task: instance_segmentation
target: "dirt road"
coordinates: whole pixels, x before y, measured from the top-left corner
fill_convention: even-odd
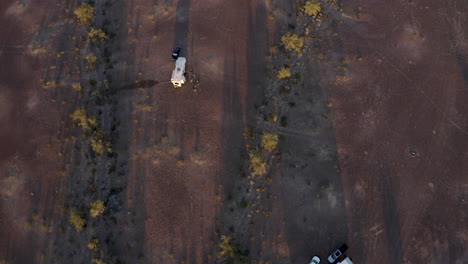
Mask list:
[[[168,81],[173,67],[170,55],[174,45],[182,46],[181,56],[187,57],[188,65],[199,77],[201,84],[199,91],[193,92],[188,85],[180,89],[174,89],[170,83],[162,84],[150,89],[136,91],[134,114],[135,125],[130,151],[134,154],[130,172],[130,192],[144,191],[145,220],[144,224],[147,256],[151,263],[204,263],[212,261],[209,256],[215,250],[217,241],[214,230],[216,213],[219,209],[222,192],[221,181],[225,146],[231,139],[222,136],[234,129],[242,133],[242,124],[245,119],[247,80],[246,51],[248,3],[219,3],[210,1],[179,1],[175,4],[161,3],[153,10],[153,1],[133,1],[131,22],[135,29],[129,38],[135,38],[136,70],[139,80],[155,80],[162,83]],[[150,105],[146,112],[137,105]],[[154,10],[163,10],[153,16]]]

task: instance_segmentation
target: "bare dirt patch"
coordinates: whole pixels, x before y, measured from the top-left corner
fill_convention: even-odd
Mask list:
[[[435,1],[405,1],[397,3],[372,3],[366,4],[356,1],[344,4],[344,12],[348,16],[342,18],[339,32],[348,65],[345,78],[330,90],[333,113],[344,183],[350,231],[350,249],[357,262],[404,263],[462,263],[466,262],[466,227],[463,222],[466,217],[466,180],[464,176],[466,165],[467,120],[465,115],[467,108],[463,102],[467,100],[464,40],[468,31],[460,31],[459,24],[467,10],[466,5],[459,1],[450,1],[443,4]],[[411,157],[410,151],[415,151],[415,157]]]

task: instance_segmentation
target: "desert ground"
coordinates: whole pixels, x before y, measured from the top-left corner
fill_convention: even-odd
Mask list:
[[[92,263],[96,264],[149,263],[251,263],[306,264],[316,254],[326,263],[328,255],[344,242],[350,247],[346,254],[356,263],[468,263],[468,203],[468,3],[463,0],[340,1],[334,0],[301,1],[297,0],[75,0],[61,1],[3,0],[0,6],[0,264],[47,263]],[[170,55],[175,46],[182,47],[181,54],[201,84],[196,92],[190,82],[177,89],[169,82],[174,63]],[[288,46],[283,36],[297,36],[296,49]],[[307,13],[306,1],[318,7],[314,14]]]

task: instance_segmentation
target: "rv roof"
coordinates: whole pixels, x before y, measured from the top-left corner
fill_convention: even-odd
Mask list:
[[[176,60],[175,65],[175,69],[173,73],[173,78],[176,77],[182,76],[185,70],[185,67],[186,59],[182,57],[180,57]]]
[[[184,57],[180,57],[176,60],[175,64],[175,68],[172,73],[171,82],[176,83],[174,82],[179,82],[183,84],[185,81],[184,72],[185,74],[185,66],[186,60]]]

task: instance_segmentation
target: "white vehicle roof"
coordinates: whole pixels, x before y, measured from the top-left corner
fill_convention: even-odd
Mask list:
[[[172,73],[171,82],[175,84],[178,83],[178,84],[182,84],[185,82],[185,78],[184,74],[185,72],[186,58],[182,57],[180,57],[176,60],[175,64],[175,68]]]

